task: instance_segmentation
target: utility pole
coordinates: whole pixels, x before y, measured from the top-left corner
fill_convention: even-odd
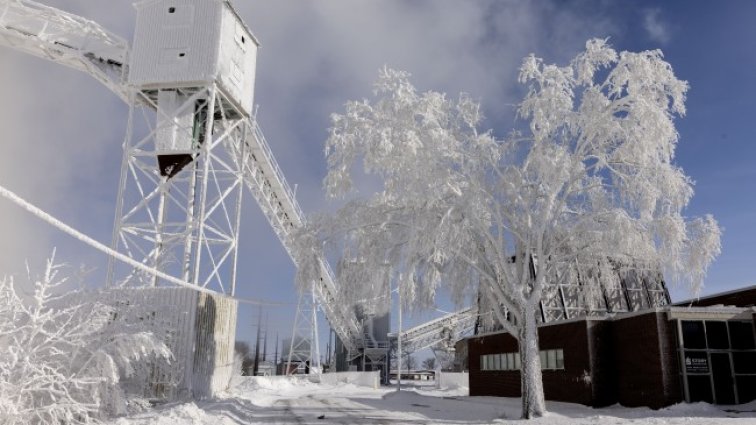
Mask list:
[[[259,310],[257,327],[257,331],[255,347],[255,356],[253,366],[253,376],[257,376],[259,367],[259,352],[260,334],[261,326],[262,312],[262,308],[260,305]]]
[[[268,319],[268,315],[266,312],[265,329],[265,335],[263,345],[263,350],[262,361],[264,362],[266,361],[267,345]]]
[[[325,364],[329,366],[329,372],[333,372],[330,368],[332,356],[331,352],[332,348],[332,346],[331,342],[333,330],[329,326],[329,334],[328,332],[329,338],[327,344],[326,360]]]
[[[275,347],[274,362],[275,368],[274,375],[278,375],[278,366],[279,368],[278,359],[278,332],[276,332],[276,340]]]
[[[399,328],[397,336],[398,346],[397,361],[398,359],[397,371],[398,369],[397,382],[397,391],[401,391],[401,378],[402,356],[402,344],[401,340],[402,326],[402,310],[401,287],[400,289],[401,281],[401,275],[400,277],[398,288],[398,302],[399,306],[398,313],[398,324]]]

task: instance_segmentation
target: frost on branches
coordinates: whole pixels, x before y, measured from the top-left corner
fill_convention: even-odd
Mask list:
[[[402,291],[405,307],[420,308],[433,305],[437,288],[447,284],[457,302],[478,290],[487,297],[503,327],[519,340],[522,365],[523,418],[539,417],[545,413],[535,316],[548,283],[560,278],[571,264],[630,264],[634,269],[663,270],[670,279],[688,284],[695,290],[701,287],[707,267],[720,251],[720,228],[711,216],[689,219],[682,215],[693,193],[691,180],[672,162],[678,138],[673,119],[683,115],[687,83],[677,79],[660,51],[616,52],[602,40],[594,39],[566,66],[547,65],[533,55],[524,59],[518,80],[530,89],[518,109],[523,128],[500,140],[489,131],[478,131],[481,115],[479,105],[463,94],[456,101],[436,92],[417,93],[405,73],[384,68],[375,86],[375,101],[348,102],[344,115],[334,115],[326,148],[329,171],[324,183],[330,196],[354,195],[352,171],[359,160],[366,173],[377,176],[383,184],[382,190],[369,196],[354,196],[332,216],[316,218],[299,236],[300,282],[316,278],[318,251],[323,245],[343,263],[363,265],[361,277],[352,270],[347,285],[367,288],[347,291],[353,294],[369,292],[382,281],[372,278],[389,266]]]
[[[170,356],[169,350],[149,333],[133,331],[112,322],[113,310],[100,303],[88,301],[93,298],[80,291],[71,291],[67,279],[59,274],[61,267],[50,258],[42,276],[34,277],[28,273],[28,281],[20,284],[9,277],[0,280],[0,416],[3,424],[50,424],[91,423],[104,415],[121,412],[125,405],[126,396],[118,385],[121,376],[129,376],[156,356],[166,359]]]

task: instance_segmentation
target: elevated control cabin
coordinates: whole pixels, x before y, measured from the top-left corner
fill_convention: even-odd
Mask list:
[[[202,87],[216,82],[227,97],[236,103],[247,115],[251,115],[253,108],[256,56],[259,43],[227,0],[145,0],[135,4],[137,12],[136,26],[131,55],[128,84],[143,89],[166,89],[188,87]]]

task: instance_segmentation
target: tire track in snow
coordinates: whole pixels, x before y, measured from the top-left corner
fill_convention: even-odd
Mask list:
[[[327,413],[323,423],[332,424],[341,424],[345,425],[358,424],[392,425],[397,423],[410,424],[426,424],[430,422],[424,420],[412,419],[405,417],[380,417],[379,415],[394,412],[383,411],[363,405],[356,406],[354,402],[339,398],[330,399],[322,398],[318,398],[314,395],[309,395],[308,399],[319,402],[328,407],[328,411],[341,414],[344,416],[333,416],[329,417]],[[338,400],[345,400],[350,404],[346,405]],[[357,413],[361,411],[365,414]]]
[[[283,399],[275,402],[274,404],[276,405],[280,404],[283,405],[283,411],[289,414],[289,416],[296,422],[279,422],[282,424],[288,424],[292,423],[301,424],[306,424],[307,422],[301,417],[295,413],[293,407],[292,400],[288,399]]]

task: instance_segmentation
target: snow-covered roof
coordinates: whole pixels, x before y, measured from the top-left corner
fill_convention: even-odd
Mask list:
[[[740,319],[752,320],[754,312],[756,314],[756,308],[752,307],[738,307],[718,305],[717,306],[695,307],[668,307],[668,319],[708,320],[706,319],[717,320]]]
[[[737,294],[743,292],[753,291],[756,290],[756,285],[753,285],[745,287],[723,292],[721,292],[709,295],[703,297],[693,298],[678,302],[675,302],[674,305],[678,305],[682,306],[685,305],[698,303],[698,302],[730,295]]]
[[[677,319],[692,320],[724,320],[737,319],[752,320],[754,314],[756,314],[756,307],[738,307],[718,305],[717,306],[691,307],[665,306],[629,312],[622,312],[598,317],[584,316],[538,324],[538,327],[547,327],[583,321],[612,321],[626,319],[632,317],[655,313],[662,313],[666,312],[669,320]],[[460,339],[462,340],[509,333],[503,329],[467,336]]]

